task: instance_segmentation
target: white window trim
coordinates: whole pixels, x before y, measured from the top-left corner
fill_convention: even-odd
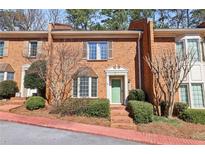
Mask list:
[[[30,58],[36,58],[38,53],[38,41],[36,40],[32,40],[30,41],[29,42],[29,49],[28,54]],[[36,42],[37,44],[37,52],[36,56],[31,56],[31,44],[32,42]]]
[[[109,59],[109,45],[107,49],[107,58],[105,59],[101,59],[101,54],[100,45],[99,44],[103,42],[106,42],[107,44],[108,45],[108,42],[109,41],[88,41],[87,44],[87,60],[90,61],[96,61],[94,60],[101,61],[105,61]],[[89,43],[96,43],[96,51],[97,49],[96,54],[96,59],[90,59],[89,56],[90,51],[89,48]]]
[[[191,108],[196,109],[204,109],[205,107],[205,94],[204,83],[202,82],[195,83],[194,81],[194,83],[190,83],[191,87],[190,86],[190,91],[191,99],[190,97],[191,101]],[[202,85],[202,89],[203,101],[203,107],[197,108],[198,107],[194,107],[193,101],[192,98],[193,100],[192,95],[193,97],[192,86],[194,84],[198,84]]]
[[[184,46],[185,53],[187,53],[188,45],[188,40],[190,39],[194,39],[198,40],[198,44],[199,54],[199,61],[196,61],[195,64],[200,63],[204,62],[203,61],[202,52],[201,45],[201,41],[203,41],[203,38],[201,36],[197,35],[186,35],[188,36],[177,37],[175,40],[176,43],[175,43],[175,50],[176,48],[176,44],[178,42],[183,42]]]
[[[73,83],[74,79],[73,78],[72,85],[72,98],[94,98],[98,98],[98,77],[97,80],[97,96],[96,97],[92,97],[91,92],[92,94],[92,77],[87,77],[89,78],[88,82],[89,80],[89,96],[88,97],[84,97],[80,96],[80,77],[78,77],[77,80],[77,97],[74,96],[73,93],[73,85],[74,81]]]

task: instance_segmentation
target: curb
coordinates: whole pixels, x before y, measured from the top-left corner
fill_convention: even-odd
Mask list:
[[[51,119],[43,117],[38,117],[21,115],[12,113],[4,112],[0,112],[0,120],[7,121],[15,122],[25,124],[27,124],[39,126],[51,128],[60,129],[77,132],[79,132],[97,135],[103,136],[112,137],[120,139],[135,141],[148,144],[171,144],[175,145],[180,144],[184,144],[189,145],[187,144],[196,145],[205,145],[205,141],[196,140],[190,139],[178,138],[174,137],[155,134],[139,132],[134,130],[127,130],[123,129],[106,127],[93,125],[84,124],[73,122],[66,122],[62,120]]]

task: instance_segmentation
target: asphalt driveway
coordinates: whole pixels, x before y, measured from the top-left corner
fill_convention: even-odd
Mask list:
[[[105,145],[134,144],[141,144],[141,143],[124,140],[114,138],[95,135],[74,132],[55,129],[36,126],[21,124],[11,122],[1,121],[0,122],[0,144],[3,145],[13,144],[18,145],[49,145],[82,145],[80,144],[87,145],[97,145],[101,144]]]

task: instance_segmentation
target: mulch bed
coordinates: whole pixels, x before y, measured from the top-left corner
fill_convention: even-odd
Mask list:
[[[147,124],[139,124],[137,125],[138,131],[151,133],[165,135],[177,137],[191,139],[205,140],[205,125],[197,124],[187,123],[183,121],[179,120],[178,119],[179,123],[180,124],[174,125],[162,122],[154,122]]]
[[[61,119],[61,120],[77,122],[82,123],[94,125],[106,126],[110,126],[110,121],[108,119],[102,118],[87,117],[83,116],[64,116],[62,117],[57,114],[49,114],[50,108],[48,107],[42,109],[34,110],[33,111],[27,110],[25,106],[22,106],[15,109],[12,109],[10,112],[14,113],[19,114],[30,116],[34,116],[45,117],[53,119]]]

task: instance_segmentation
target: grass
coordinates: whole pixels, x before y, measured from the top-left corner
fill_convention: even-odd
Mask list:
[[[182,123],[180,120],[176,119],[169,119],[165,117],[155,116],[153,116],[153,122],[160,123],[164,123],[174,126],[179,127]]]

